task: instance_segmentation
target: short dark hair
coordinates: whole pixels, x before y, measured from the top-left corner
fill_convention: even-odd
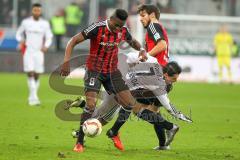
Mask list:
[[[122,9],[116,9],[112,17],[115,17],[123,21],[126,21],[127,17],[128,19],[128,14],[126,10]]]
[[[160,17],[160,9],[154,5],[150,4],[142,4],[144,5],[140,5],[138,8],[138,13],[140,13],[142,11],[146,11],[148,14],[155,13],[156,18],[159,19]]]
[[[180,74],[182,71],[181,67],[179,66],[177,62],[173,61],[171,62],[170,62],[164,67],[163,68],[163,72],[164,74],[167,73],[169,77],[170,76],[174,76],[176,74]]]
[[[34,3],[33,5],[32,3],[32,8],[37,7],[41,7],[43,6],[39,3]]]

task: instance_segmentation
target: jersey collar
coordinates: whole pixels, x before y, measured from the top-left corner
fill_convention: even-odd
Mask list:
[[[109,29],[108,21],[111,19],[107,19],[106,22],[106,26],[109,31],[112,32],[110,28]]]

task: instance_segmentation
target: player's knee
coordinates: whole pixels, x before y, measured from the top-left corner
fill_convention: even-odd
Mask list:
[[[28,72],[27,75],[29,77],[34,77],[34,72]]]
[[[92,110],[94,109],[96,105],[96,101],[95,98],[91,98],[87,97],[86,100],[86,104],[87,108],[88,108]]]
[[[94,110],[96,105],[96,102],[93,100],[89,100],[91,101],[87,101],[86,104],[87,108],[91,109],[89,110]]]

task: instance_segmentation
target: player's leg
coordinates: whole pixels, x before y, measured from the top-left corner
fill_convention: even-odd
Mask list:
[[[221,82],[223,75],[223,60],[222,56],[217,56],[218,65],[219,69],[219,79]]]
[[[39,104],[37,99],[36,90],[36,86],[34,78],[34,74],[36,74],[32,71],[33,72],[28,72],[27,74],[28,78],[27,82],[28,80],[29,95],[28,101],[30,106],[34,105],[38,105]]]
[[[38,91],[40,86],[40,82],[39,77],[40,77],[40,73],[38,73],[34,72],[34,76],[35,88],[36,86],[34,93],[36,98],[36,102],[37,100],[40,105],[40,101],[38,95]]]
[[[166,120],[159,114],[155,113],[144,106],[142,106],[142,108],[136,112],[136,110],[133,110],[136,115],[140,118],[146,121],[155,126],[166,130],[167,138],[165,145],[166,146],[170,145],[170,144],[172,141],[177,132],[178,132],[179,128],[178,126]]]
[[[40,51],[39,51],[35,53],[34,56],[34,75],[35,89],[34,93],[36,98],[36,102],[37,100],[40,105],[39,97],[38,96],[38,92],[40,85],[40,79],[39,81],[40,73],[41,75],[44,71],[44,53]]]
[[[170,148],[170,146],[166,146],[166,142],[168,142],[170,144],[168,141],[170,140],[172,141],[175,135],[175,133],[173,136],[169,137],[168,136],[166,141],[166,136],[165,131],[168,132],[170,131],[167,131],[163,128],[160,126],[156,124],[154,124],[154,130],[158,138],[159,143],[158,146],[157,146],[152,149],[159,150],[169,150]],[[156,113],[158,113],[161,117],[161,114],[159,108],[161,106],[162,106],[160,102],[159,102],[157,98],[153,98],[153,100],[151,97],[152,103],[153,101],[152,105],[149,106],[148,109],[155,112]]]
[[[27,82],[29,91],[29,95],[28,100],[29,105],[36,105],[38,104],[36,100],[36,93],[35,95],[36,90],[36,86],[34,78],[34,72],[35,74],[34,68],[35,70],[34,61],[34,57],[32,52],[30,52],[27,50],[23,56],[23,68],[25,73],[26,71],[27,75]]]
[[[165,150],[170,148],[167,146],[165,146],[166,141],[165,130],[164,128],[161,128],[161,126],[154,124],[154,130],[157,136],[158,140],[158,146],[153,149],[158,150]],[[156,113],[160,114],[160,112],[159,107],[158,107],[153,104],[160,104],[157,102],[159,102],[156,98],[152,98],[148,100],[151,101],[152,105],[149,105],[148,109]]]
[[[74,148],[74,151],[79,152],[83,152],[84,134],[82,129],[82,125],[87,119],[91,118],[92,115],[95,109],[96,104],[97,100],[97,96],[99,91],[101,87],[101,83],[99,79],[99,74],[90,71],[86,71],[84,79],[85,90],[86,104],[80,118],[80,125],[78,138],[76,144]]]
[[[108,80],[104,85],[105,89],[108,91],[110,91],[116,95],[117,96],[115,96],[118,103],[119,104],[125,107],[124,108],[124,109],[121,108],[119,112],[119,115],[117,119],[112,128],[107,131],[107,136],[112,139],[115,146],[117,148],[120,150],[123,150],[124,148],[122,143],[121,142],[118,132],[119,128],[123,125],[128,118],[131,112],[131,108],[130,105],[135,103],[135,101],[130,92],[129,91],[128,87],[125,83],[120,72],[121,71],[118,71],[111,74]],[[126,100],[125,101],[126,97],[132,97],[132,102],[127,102],[130,100]],[[122,95],[122,91],[124,94],[126,95]]]
[[[231,66],[231,57],[229,56],[225,56],[224,61],[224,63],[227,69],[228,77],[229,81],[233,80],[232,79]]]
[[[160,150],[164,148],[166,148],[165,143],[166,142],[165,129],[164,129],[159,126],[155,124],[154,126],[154,130],[157,136],[159,142],[157,147],[153,148],[156,150]]]

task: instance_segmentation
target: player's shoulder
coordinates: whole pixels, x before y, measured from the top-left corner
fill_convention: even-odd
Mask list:
[[[147,31],[152,33],[155,34],[157,32],[163,32],[163,28],[161,24],[159,23],[152,22],[150,23],[149,24],[147,28]]]
[[[124,25],[122,28],[128,30],[130,29],[128,27]]]
[[[41,18],[39,19],[41,23],[45,25],[49,25],[49,21],[43,18]]]
[[[107,23],[106,20],[102,20],[104,21],[99,21],[92,24],[91,26],[102,27],[106,26]]]
[[[31,17],[27,17],[22,20],[22,23],[27,23],[32,21],[32,17],[30,16]]]
[[[130,32],[128,27],[127,26],[123,26],[122,29],[122,31],[125,31]]]
[[[87,31],[91,31],[95,29],[98,29],[100,27],[106,27],[106,22],[107,24],[106,20],[102,21],[95,22],[90,25],[86,28]]]

